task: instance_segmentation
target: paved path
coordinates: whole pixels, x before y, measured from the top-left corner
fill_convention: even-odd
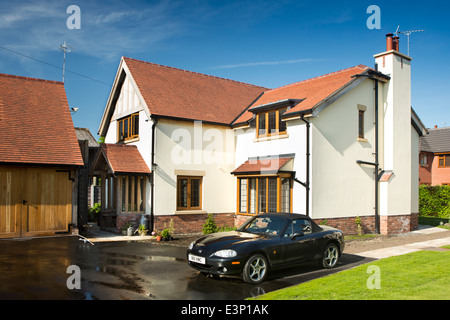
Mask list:
[[[411,243],[406,244],[399,246],[384,248],[362,252],[357,253],[358,255],[369,258],[381,259],[399,255],[405,254],[422,250],[441,250],[438,248],[446,245],[450,245],[450,236],[441,238],[419,242]],[[447,231],[445,229],[433,227],[426,226],[422,226],[419,230],[411,232],[411,234],[433,234]]]

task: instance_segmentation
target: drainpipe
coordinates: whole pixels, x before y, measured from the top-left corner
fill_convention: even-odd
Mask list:
[[[151,192],[150,196],[151,200],[150,221],[150,232],[154,232],[154,194],[155,172],[156,167],[155,160],[155,139],[156,125],[159,119],[155,117],[152,126],[152,134],[151,149],[152,147],[151,156]]]
[[[375,230],[378,235],[380,232],[380,228],[379,207],[378,203],[379,201],[379,144],[379,126],[378,122],[379,114],[379,100],[378,102],[379,87],[378,89],[379,83],[375,78],[375,165],[375,172],[374,176],[375,184]],[[378,65],[376,62],[375,67],[375,71],[378,72]]]
[[[375,159],[375,163],[358,160],[356,162],[360,165],[367,165],[374,166],[374,172],[375,194],[375,204],[374,209],[375,213],[375,232],[380,235],[380,229],[379,206],[378,202],[379,198],[379,126],[378,122],[379,114],[379,103],[378,99],[379,87],[378,79],[369,76],[368,78],[375,81],[374,87],[375,95],[374,107],[375,111],[375,123],[374,121],[375,129],[375,154],[374,152]],[[378,64],[375,64],[375,71],[378,72]]]
[[[305,187],[306,191],[306,215],[309,216],[309,204],[310,184],[310,122],[306,120],[305,119],[303,114],[300,119],[304,122],[305,122],[306,126],[306,181],[303,185],[303,183],[300,183]]]

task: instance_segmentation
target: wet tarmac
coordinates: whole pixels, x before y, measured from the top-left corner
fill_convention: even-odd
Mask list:
[[[167,245],[158,245],[147,242],[126,241],[120,242],[104,242],[92,244],[81,241],[75,236],[64,237],[15,240],[0,240],[0,299],[65,300],[230,300],[241,300],[293,285],[372,261],[370,259],[354,255],[344,254],[337,268],[331,271],[318,268],[316,263],[308,263],[289,269],[270,273],[266,281],[258,285],[250,285],[237,278],[216,278],[206,277],[189,267],[186,261],[186,248]],[[79,266],[80,288],[69,289],[66,281],[76,275],[67,269],[72,265]]]

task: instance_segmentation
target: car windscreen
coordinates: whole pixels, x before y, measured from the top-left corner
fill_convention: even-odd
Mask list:
[[[286,220],[281,218],[275,217],[256,217],[242,226],[238,231],[246,232],[254,234],[262,234],[270,236],[278,236],[282,233],[284,229],[286,224]]]

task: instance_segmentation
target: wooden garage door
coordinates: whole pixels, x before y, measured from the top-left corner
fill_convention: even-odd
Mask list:
[[[61,232],[68,231],[68,226],[71,222],[72,202],[72,181],[68,179],[68,172],[58,172],[57,169],[43,168],[8,168],[2,167],[0,171],[0,238],[20,237],[24,237],[44,235],[51,235],[57,232]]]

